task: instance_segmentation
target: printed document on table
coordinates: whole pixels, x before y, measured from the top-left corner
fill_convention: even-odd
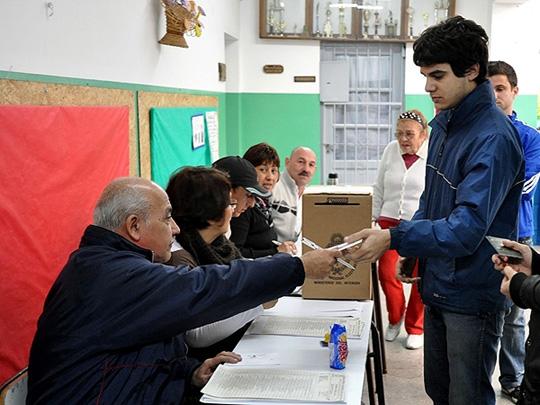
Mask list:
[[[345,402],[345,375],[331,372],[318,372],[306,370],[292,369],[244,368],[225,366],[219,366],[201,392],[207,395],[223,399],[279,400],[332,403]]]
[[[361,338],[365,323],[357,318],[350,318],[296,317],[274,316],[260,315],[252,324],[248,330],[248,334],[274,335],[322,337],[328,332],[334,323],[345,324],[348,338]]]

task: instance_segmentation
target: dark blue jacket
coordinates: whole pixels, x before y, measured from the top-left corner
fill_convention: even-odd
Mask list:
[[[30,352],[28,404],[172,404],[181,402],[185,387],[199,363],[188,357],[183,338],[183,331],[223,319],[288,293],[304,281],[304,271],[300,260],[285,254],[266,259],[233,261],[230,266],[210,265],[191,270],[187,267],[171,267],[151,262],[152,252],[134,245],[117,234],[96,226],[89,226],[86,230],[79,249],[73,253],[48,294]]]
[[[490,235],[513,239],[517,237],[517,218],[524,173],[523,154],[518,134],[510,121],[496,105],[491,84],[486,80],[469,93],[455,109],[442,111],[432,120],[425,188],[418,210],[411,221],[402,221],[398,227],[391,229],[391,248],[398,250],[401,256],[420,256],[421,295],[424,303],[454,312],[470,314],[486,313],[505,308],[509,304],[499,291],[502,275],[494,270],[490,256],[495,252],[484,237]]]
[[[525,163],[525,178],[519,212],[519,239],[533,236],[533,220],[532,199],[540,174],[540,135],[537,130],[525,124],[521,121],[517,119],[517,115],[514,111],[509,117],[519,134],[523,148]]]

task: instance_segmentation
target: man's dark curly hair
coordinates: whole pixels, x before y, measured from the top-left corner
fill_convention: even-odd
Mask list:
[[[479,74],[474,81],[479,84],[486,80],[488,57],[488,36],[483,28],[471,20],[467,20],[460,16],[455,16],[425,30],[413,45],[414,54],[413,59],[416,66],[428,66],[441,63],[449,63],[455,76],[464,77],[469,68],[478,62],[479,66]]]

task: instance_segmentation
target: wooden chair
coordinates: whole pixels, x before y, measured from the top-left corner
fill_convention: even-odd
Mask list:
[[[26,403],[27,389],[27,383],[28,375],[27,368],[25,368],[19,372],[3,384],[0,388],[0,405],[23,405]]]

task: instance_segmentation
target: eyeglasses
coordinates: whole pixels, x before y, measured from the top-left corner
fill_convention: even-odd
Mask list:
[[[290,212],[294,215],[296,216],[297,215],[297,211],[295,208],[287,207],[289,206],[282,205],[279,203],[276,203],[272,204],[272,209],[282,214]]]
[[[396,139],[398,139],[402,137],[407,138],[405,139],[409,140],[415,137],[416,133],[412,132],[406,132],[408,133],[402,132],[396,132],[395,135]]]

